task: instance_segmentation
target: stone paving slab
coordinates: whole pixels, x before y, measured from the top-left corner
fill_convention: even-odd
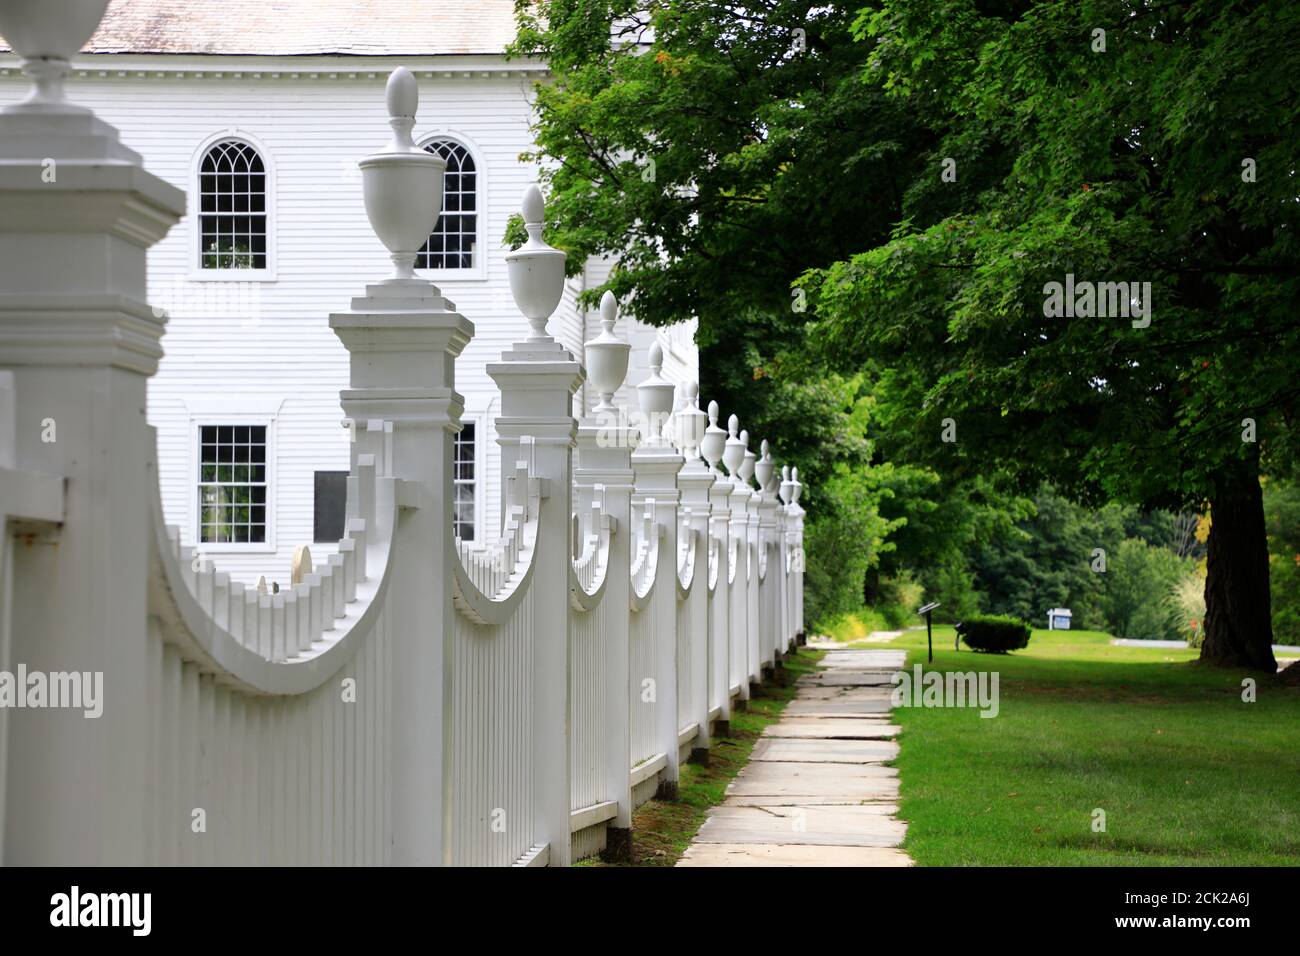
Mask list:
[[[868,700],[847,700],[840,698],[805,700],[793,700],[787,705],[784,714],[794,717],[818,717],[837,718],[859,716],[887,716],[891,711],[890,702],[887,695],[884,699]]]
[[[850,797],[827,795],[792,794],[788,795],[732,795],[725,798],[723,805],[754,807],[841,806],[879,806],[884,808],[889,814],[897,813],[896,790],[894,794],[874,797],[865,795]]]
[[[828,671],[846,668],[862,668],[892,671],[904,666],[907,652],[899,650],[869,649],[857,649],[855,650],[840,650],[827,655],[823,662],[823,668]]]
[[[891,679],[890,673],[861,671],[843,671],[841,672],[826,672],[814,675],[806,675],[797,679],[796,686],[800,688],[807,687],[891,687],[894,683]]]
[[[727,787],[726,794],[740,796],[826,796],[848,798],[858,797],[880,799],[897,794],[897,770],[879,765],[776,762],[756,762],[748,765]]]
[[[911,860],[903,851],[891,848],[875,847],[741,843],[730,844],[698,843],[688,848],[677,866],[808,866],[841,867],[862,866],[877,867],[888,866],[903,867],[911,865]]]
[[[695,840],[679,861],[678,866],[909,866],[912,860],[899,847],[906,833],[906,824],[897,819],[898,771],[883,764],[897,757],[899,728],[889,722],[891,675],[904,666],[905,652],[880,649],[843,650],[834,647],[826,654],[817,673],[799,678],[795,697],[777,723],[768,727],[754,748],[749,762],[729,785],[724,803],[711,809]]]
[[[804,685],[799,688],[798,695],[788,706],[804,703],[811,700],[872,701],[878,700],[889,701],[892,693],[892,688],[883,686],[858,687],[846,685],[830,686]]]
[[[750,761],[820,763],[879,763],[894,759],[898,753],[898,744],[891,740],[827,740],[811,738],[762,738],[755,745],[750,757]]]
[[[890,817],[888,807],[880,805],[791,807],[787,806],[770,807],[738,806],[723,804],[712,811],[696,838],[700,843],[744,843],[796,845],[893,847],[898,845],[905,835],[906,825]]]
[[[896,737],[900,729],[879,717],[817,718],[794,717],[783,720],[765,729],[763,737],[780,737],[858,740],[865,739],[886,739]]]

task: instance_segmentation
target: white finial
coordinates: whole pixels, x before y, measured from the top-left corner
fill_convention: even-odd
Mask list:
[[[617,316],[617,300],[613,293],[607,290],[602,296],[600,307],[602,330],[597,337],[585,344],[588,379],[599,394],[599,401],[593,409],[593,415],[604,416],[617,415],[617,410],[612,401],[613,396],[621,386],[626,376],[631,345],[619,339],[614,333],[614,326]]]
[[[441,209],[446,162],[440,156],[415,147],[411,136],[418,99],[418,85],[408,69],[400,66],[391,73],[386,85],[386,104],[393,136],[385,150],[367,157],[360,162],[366,211],[373,230],[390,253],[395,272],[389,282],[407,283],[417,281],[414,268],[418,250],[426,242],[436,223]]]
[[[737,415],[733,414],[728,419],[728,436],[724,444],[723,461],[730,477],[734,478],[738,476],[744,460],[745,449],[741,439],[737,437],[737,430],[739,426],[739,421]]]
[[[710,401],[708,407],[708,424],[700,444],[700,451],[703,457],[715,474],[715,478],[721,476],[717,471],[717,465],[722,459],[725,449],[726,433],[719,428],[717,422],[719,408],[716,401]]]
[[[757,475],[759,491],[769,493],[773,490],[771,486],[775,470],[775,466],[772,460],[768,441],[763,439],[760,446],[761,456],[756,463],[755,470]]]
[[[740,444],[744,448],[743,457],[739,470],[742,481],[747,485],[754,474],[757,457],[753,451],[749,449],[749,435],[747,430],[742,430],[739,437]]]
[[[612,334],[617,317],[617,301],[612,291],[607,290],[603,295],[600,304],[600,312],[601,320],[604,330]]]
[[[541,232],[545,219],[545,203],[539,187],[535,184],[530,184],[525,191],[521,206],[521,214],[530,237],[541,240]]]
[[[649,348],[649,364],[651,375],[637,387],[640,407],[646,417],[648,425],[646,446],[661,446],[663,429],[673,410],[675,390],[674,385],[661,376],[663,353],[662,347],[656,339]]]
[[[563,293],[566,254],[549,246],[542,239],[545,216],[545,205],[540,189],[534,183],[525,190],[521,206],[521,210],[529,240],[518,249],[505,255],[512,294],[521,313],[528,319],[531,329],[528,341],[535,343],[550,343],[554,341],[546,332],[547,321],[558,305]]]
[[[386,102],[389,115],[389,124],[395,134],[389,148],[389,152],[412,152],[418,150],[412,138],[412,134],[419,101],[418,85],[412,73],[405,67],[398,67],[391,72],[386,87]]]
[[[21,67],[34,86],[24,103],[5,108],[4,112],[32,111],[46,113],[88,113],[87,109],[68,103],[63,88],[64,79],[71,70],[71,59],[96,32],[110,0],[80,0],[60,2],[49,0],[4,0],[0,5],[0,33],[22,59]]]
[[[707,416],[698,408],[698,383],[693,380],[689,380],[681,386],[682,406],[677,415],[677,445],[688,462],[696,462],[699,458],[701,446],[707,435]]]

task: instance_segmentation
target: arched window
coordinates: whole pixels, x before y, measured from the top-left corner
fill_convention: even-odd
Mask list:
[[[267,173],[264,161],[256,149],[234,138],[216,142],[203,154],[199,168],[200,220],[199,267],[204,270],[268,269]]]
[[[473,158],[464,146],[452,139],[436,139],[424,145],[425,150],[440,156],[446,161],[442,212],[431,235],[418,254],[416,267],[422,269],[474,269],[478,234],[477,173]]]

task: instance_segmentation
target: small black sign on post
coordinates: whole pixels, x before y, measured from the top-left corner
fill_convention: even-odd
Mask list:
[[[928,657],[929,663],[933,661],[932,629],[931,614],[933,610],[941,606],[940,602],[934,602],[925,605],[917,610],[918,615],[924,615],[926,620],[928,651]]]

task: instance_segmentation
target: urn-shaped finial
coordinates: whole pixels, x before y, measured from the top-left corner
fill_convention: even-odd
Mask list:
[[[517,306],[529,322],[531,333],[528,340],[534,342],[553,342],[547,331],[547,321],[558,305],[563,294],[566,254],[545,243],[542,238],[545,208],[541,190],[535,185],[530,185],[525,192],[521,208],[528,239],[523,246],[505,256],[511,291]]]
[[[756,454],[749,449],[749,435],[747,430],[742,430],[739,437],[741,443],[744,448],[743,456],[739,471],[742,481],[748,486],[755,472]]]
[[[743,443],[737,435],[739,424],[737,416],[733,414],[728,419],[728,437],[724,446],[723,461],[731,478],[739,477],[740,468],[743,462],[745,449]]]
[[[672,411],[675,390],[673,384],[662,377],[663,351],[660,342],[656,341],[650,346],[649,355],[650,376],[637,387],[640,408],[647,420],[647,446],[660,446],[664,444],[662,436],[664,426]]]
[[[688,380],[681,389],[683,397],[681,407],[676,416],[676,431],[677,447],[688,462],[699,460],[700,446],[706,434],[707,415],[698,408],[698,383]]]
[[[434,228],[441,210],[445,159],[415,146],[412,134],[418,102],[418,88],[414,76],[404,67],[399,67],[390,74],[386,89],[386,100],[393,137],[384,150],[360,161],[366,212],[373,230],[390,253],[394,266],[394,275],[389,281],[415,281],[414,266],[418,252]]]
[[[705,460],[714,472],[718,473],[718,465],[722,458],[725,448],[727,433],[720,428],[717,423],[719,408],[716,401],[710,401],[708,408],[708,424],[700,444],[700,450]]]
[[[788,506],[792,500],[792,486],[789,465],[783,465],[781,471],[782,479],[779,488],[779,495],[783,503]]]
[[[769,486],[772,480],[775,466],[772,460],[768,441],[764,439],[761,443],[761,456],[754,465],[760,491],[766,492],[770,490]]]
[[[97,30],[110,0],[4,0],[0,5],[0,34],[21,58],[23,71],[33,83],[32,90],[25,102],[6,108],[5,112],[33,111],[48,113],[84,113],[89,111],[69,103],[64,95],[63,82],[71,68],[70,60],[86,43]]]
[[[631,344],[618,338],[613,331],[617,316],[617,301],[612,291],[606,291],[602,296],[600,307],[602,329],[599,335],[585,344],[585,350],[588,378],[598,393],[599,400],[592,412],[596,415],[617,413],[612,398],[624,381],[628,368]]]
[[[791,472],[791,503],[796,504],[798,503],[802,488],[802,486],[798,479],[798,468],[794,467]]]

